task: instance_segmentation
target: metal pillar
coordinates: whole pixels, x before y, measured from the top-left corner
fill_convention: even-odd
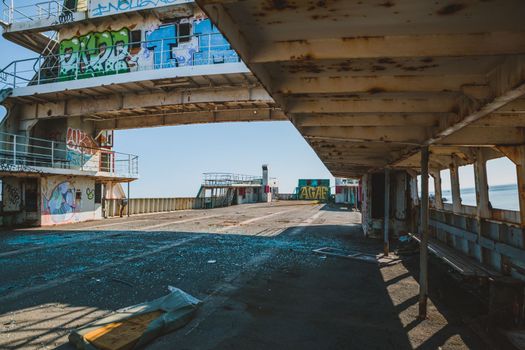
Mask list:
[[[433,172],[434,182],[435,199],[435,203],[436,209],[443,209],[442,188],[441,174],[440,174],[439,170]]]
[[[384,255],[387,256],[389,255],[389,240],[390,206],[390,169],[386,168],[385,171],[385,177],[384,210]]]
[[[420,276],[419,283],[420,287],[419,304],[419,318],[424,320],[427,316],[428,281],[428,246],[429,232],[428,228],[429,212],[428,170],[429,156],[429,150],[427,145],[421,149],[421,201],[420,212],[421,216],[420,249]]]
[[[130,195],[130,183],[128,180],[127,193],[127,197],[128,201],[127,206],[127,215],[129,218],[130,214],[130,206],[131,202]]]
[[[450,167],[451,187],[452,198],[453,210],[454,213],[461,213],[462,209],[462,203],[460,193],[459,173],[456,160],[453,155],[452,163]]]

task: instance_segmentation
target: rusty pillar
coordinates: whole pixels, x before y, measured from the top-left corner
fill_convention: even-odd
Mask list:
[[[486,161],[485,156],[482,149],[478,148],[475,152],[476,156],[476,160],[474,164],[475,178],[476,193],[477,209],[477,216],[481,218],[490,218],[491,212],[489,206],[489,196],[487,175],[486,166]]]
[[[384,255],[388,257],[390,248],[389,245],[389,240],[390,206],[390,169],[386,168],[385,171],[385,177],[384,210]]]
[[[457,213],[461,213],[461,209],[462,205],[461,201],[460,190],[459,175],[457,163],[454,156],[453,156],[452,162],[450,166],[451,190],[452,196],[453,212],[457,214]]]
[[[491,217],[491,211],[489,205],[489,195],[485,154],[481,148],[476,148],[475,153],[476,159],[474,165],[475,180],[476,200],[477,208],[476,217],[476,221],[478,236],[478,241],[481,242],[481,237],[484,236],[483,231],[482,219],[487,219]],[[483,262],[483,248],[478,244],[477,251],[477,255],[478,261]]]
[[[421,149],[421,200],[420,213],[421,217],[420,248],[420,276],[419,283],[420,287],[419,304],[419,318],[424,320],[427,316],[428,283],[428,247],[429,231],[428,227],[429,215],[428,167],[429,159],[429,150],[427,145]]]
[[[435,205],[436,209],[440,209],[440,210],[444,208],[442,194],[442,186],[441,175],[439,170],[437,170],[432,173],[433,175],[434,181],[435,201]]]

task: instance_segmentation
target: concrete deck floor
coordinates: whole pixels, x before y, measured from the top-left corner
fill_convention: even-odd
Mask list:
[[[358,249],[374,253],[382,251],[382,243],[362,238],[359,214],[340,208],[294,202],[281,202],[196,211],[184,211],[63,226],[52,229],[35,229],[0,233],[0,349],[73,349],[66,343],[69,331],[119,308],[154,299],[168,293],[168,285],[178,287],[205,301],[195,319],[183,329],[156,340],[147,349],[435,349],[481,349],[485,347],[461,320],[477,306],[472,300],[458,292],[449,298],[443,295],[448,289],[437,276],[431,274],[431,286],[430,319],[417,321],[417,257],[394,266],[379,268],[375,265],[312,253],[313,249],[327,246],[350,250]]]

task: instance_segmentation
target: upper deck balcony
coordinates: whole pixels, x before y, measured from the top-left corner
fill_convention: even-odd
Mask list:
[[[36,96],[43,99],[48,95],[60,93],[70,94],[76,91],[88,94],[99,94],[102,88],[104,94],[110,92],[149,91],[165,87],[197,88],[202,86],[248,84],[255,85],[257,81],[220,33],[200,34],[130,42],[128,32],[103,32],[96,38],[88,36],[62,42],[58,53],[45,56],[41,55],[33,58],[14,61],[0,71],[0,89],[9,91],[13,97]]]
[[[45,139],[0,132],[0,174],[12,173],[23,174],[50,174],[88,176],[103,179],[123,181],[131,181],[138,178],[138,156],[116,152],[108,148],[99,147],[95,144],[85,144],[89,138],[84,138],[73,131],[68,135],[68,142],[61,142]]]
[[[158,2],[132,0],[128,1],[112,0],[57,0],[39,1],[32,4],[19,5],[16,0],[2,0],[1,5],[0,24],[3,28],[3,36],[7,39],[38,53],[55,44],[55,39],[48,34],[67,27],[74,27],[79,25],[96,24],[106,20],[109,15],[112,20],[121,17],[129,17],[135,13],[143,16],[147,11],[157,17],[164,17],[168,18],[189,16],[197,8],[193,0],[174,0]]]

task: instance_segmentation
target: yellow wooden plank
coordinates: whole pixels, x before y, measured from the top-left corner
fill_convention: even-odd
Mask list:
[[[86,340],[99,349],[104,350],[128,350],[132,349],[152,321],[161,316],[165,312],[161,310],[158,310],[153,312],[142,314],[125,320],[120,322],[115,322],[87,333],[84,337]]]

